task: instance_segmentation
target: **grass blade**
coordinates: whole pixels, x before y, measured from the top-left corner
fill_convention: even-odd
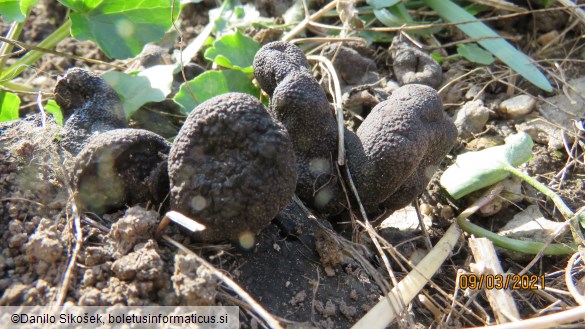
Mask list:
[[[500,36],[486,25],[479,21],[470,23],[455,25],[467,35],[473,39],[477,39],[479,44],[498,58],[512,69],[536,86],[550,93],[553,88],[548,80],[531,61],[530,57],[519,51],[507,41],[503,39],[485,39],[488,38],[497,38]],[[449,0],[423,0],[423,2],[429,6],[438,14],[446,20],[452,23],[468,22],[478,20],[473,16],[460,7]]]

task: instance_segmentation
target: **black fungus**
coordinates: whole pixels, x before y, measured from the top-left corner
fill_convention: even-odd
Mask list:
[[[254,71],[254,75],[263,90],[271,96],[272,96],[275,88],[290,72],[302,70],[300,71],[310,72],[308,62],[302,51],[297,47],[287,42],[276,41],[267,44],[260,49],[255,56],[253,63]]]
[[[76,203],[80,209],[90,211],[100,215],[120,209],[127,205],[150,202],[161,203],[168,194],[167,156],[170,149],[170,143],[158,135],[148,131],[139,129],[116,129],[102,133],[91,138],[84,149],[76,156],[73,171],[73,184],[77,192]]]
[[[54,91],[56,99],[62,110],[65,121],[63,132],[60,142],[61,146],[75,156],[72,174],[72,180],[76,193],[76,204],[81,211],[90,211],[100,215],[118,210],[126,206],[141,203],[161,204],[168,194],[169,188],[166,159],[171,146],[163,137],[145,130],[127,128],[123,107],[117,94],[100,76],[79,68],[74,68],[67,71],[66,75],[59,79]]]
[[[208,228],[197,236],[203,241],[236,240],[247,234],[256,234],[269,225],[272,220],[287,204],[293,195],[296,183],[295,155],[289,136],[283,125],[271,117],[264,106],[255,98],[249,95],[240,93],[229,93],[212,98],[202,103],[190,113],[174,142],[169,156],[168,167],[171,189],[171,208],[204,224]]]
[[[435,167],[452,147],[456,139],[456,128],[444,113],[436,91],[429,87],[421,85],[407,85],[396,90],[389,99],[377,105],[361,125],[356,134],[346,129],[344,131],[347,162],[362,202],[371,214],[401,208],[420,194],[428,183]],[[335,214],[347,206],[336,167],[338,133],[336,120],[323,90],[304,65],[298,65],[307,61],[299,58],[300,49],[293,45],[282,42],[275,42],[265,46],[258,52],[254,61],[255,75],[260,85],[271,97],[270,112],[285,125],[291,136],[297,157],[297,169],[299,177],[296,190],[299,197],[313,209],[325,214]]]
[[[392,44],[389,50],[393,59],[393,69],[397,79],[401,85],[412,84],[423,84],[431,87],[436,88],[442,83],[442,68],[432,57],[414,46],[406,40],[403,40],[400,36],[396,36],[393,40]]]
[[[61,144],[66,150],[75,155],[81,151],[91,136],[110,130],[127,127],[123,107],[115,90],[110,86],[98,75],[79,68],[71,68],[63,77],[59,78],[54,89],[56,101],[61,108],[65,122]]]
[[[290,134],[297,157],[298,180],[296,192],[300,198],[312,208],[322,213],[329,214],[339,213],[344,207],[343,195],[334,162],[337,158],[337,123],[331,107],[323,90],[307,68],[306,59],[299,48],[291,44],[283,42],[275,42],[265,45],[256,55],[254,61],[255,75],[262,89],[271,95],[270,110],[273,116],[283,123]]]
[[[436,167],[453,146],[456,140],[457,132],[454,125],[444,112],[437,92],[432,87],[413,84],[398,88],[387,100],[378,104],[366,118],[357,131],[357,139],[348,139],[347,156],[351,172],[362,202],[367,208],[376,210],[378,205],[387,210],[396,210],[405,206],[424,190]]]

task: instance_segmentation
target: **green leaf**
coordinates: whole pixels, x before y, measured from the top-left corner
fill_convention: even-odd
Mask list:
[[[432,58],[440,64],[442,64],[444,60],[442,56],[438,53],[436,52],[432,52],[430,55]]]
[[[237,31],[235,33],[227,34],[214,42],[213,47],[207,49],[204,56],[208,60],[213,61],[220,66],[241,71],[249,74],[253,73],[253,68],[252,66],[255,54],[260,49],[260,45],[252,39]]]
[[[383,9],[376,9],[375,8],[374,13],[377,19],[383,24],[389,27],[393,27],[400,26],[406,23],[402,18],[395,15],[385,8],[381,8]]]
[[[140,53],[146,43],[161,39],[166,31],[172,26],[171,17],[178,18],[179,0],[153,0],[131,1],[109,0],[58,0],[65,5],[75,11],[70,14],[72,22],[71,35],[80,40],[91,40],[97,43],[101,50],[107,55],[114,58],[123,59],[135,56]],[[175,2],[175,13],[171,16],[171,1]]]
[[[459,54],[468,60],[472,62],[484,65],[489,65],[493,63],[494,59],[492,55],[488,52],[479,47],[477,44],[471,43],[473,44],[457,44],[457,50],[458,54]]]
[[[22,12],[20,8],[20,0],[0,0],[0,14],[6,22],[12,21],[19,22],[23,22],[26,17]]]
[[[19,117],[19,108],[21,100],[16,94],[4,91],[0,91],[0,122],[3,122],[17,120]]]
[[[153,67],[150,72],[144,73],[146,70],[135,76],[115,71],[106,72],[102,77],[116,90],[122,102],[126,118],[130,118],[140,107],[149,102],[159,102],[164,100],[170,91],[170,85],[172,82],[172,73],[175,65],[161,65],[162,68]]]
[[[31,7],[38,1],[36,0],[0,0],[0,16],[2,16],[5,22],[14,21],[20,23],[24,21],[29,12]]]
[[[541,73],[528,56],[518,50],[507,41],[503,39],[493,30],[460,7],[449,0],[421,0],[430,7],[446,20],[452,23],[475,21],[470,23],[455,25],[471,38],[476,39],[479,44],[498,58],[512,69],[521,75],[536,86],[546,91],[551,92],[553,88],[547,78]]]
[[[184,83],[181,86],[179,92],[175,95],[174,100],[182,108],[181,112],[185,114],[189,113],[198,105],[204,101],[218,95],[230,92],[241,92],[250,94],[259,98],[260,91],[251,81],[246,74],[240,71],[230,70],[223,71],[208,71],[198,76],[187,83],[195,95],[195,100]]]
[[[55,120],[59,125],[63,126],[63,116],[62,111],[60,107],[55,100],[49,100],[45,106],[46,107],[44,107],[46,111],[52,114]]]
[[[407,26],[412,25],[419,25],[428,24],[425,22],[417,22],[411,17],[403,3],[400,3],[396,5],[388,8],[375,9],[374,12],[375,17],[383,24],[389,27],[399,27],[405,25]],[[407,32],[410,34],[432,34],[437,33],[443,28],[430,28],[426,29],[420,29]]]
[[[472,192],[488,186],[492,185],[505,178],[509,175],[508,168],[517,166],[528,161],[532,155],[532,148],[533,144],[532,140],[528,134],[523,132],[506,137],[506,144],[485,149],[480,151],[464,153],[458,156],[455,163],[446,170],[441,177],[440,182],[441,184],[453,198],[458,199]]]
[[[548,8],[556,1],[552,0],[537,0],[538,4],[539,3],[546,8]]]
[[[393,6],[401,1],[399,0],[366,0],[367,4],[373,7],[375,8],[373,9],[379,9]]]
[[[249,26],[260,21],[266,21],[270,19],[261,17],[259,12],[253,4],[249,3],[242,5],[238,1],[230,0],[225,0],[221,7],[210,10],[209,13],[210,21],[213,21],[215,26],[215,30],[217,34],[221,34],[229,30],[239,27]]]
[[[366,31],[361,31],[360,33],[359,31],[359,36],[365,40],[368,45],[370,45],[374,42],[385,43],[391,43],[393,39],[394,35],[393,35],[389,33],[382,32]]]
[[[476,3],[472,3],[474,4],[469,5],[464,8],[467,12],[474,16],[482,12],[486,11],[491,10],[491,7]]]
[[[171,93],[171,89],[173,81],[173,76],[174,72],[178,69],[177,65],[157,65],[146,69],[139,73],[138,72],[138,76],[142,76],[147,78],[150,82],[150,86],[154,89],[159,90],[163,93],[165,97]]]

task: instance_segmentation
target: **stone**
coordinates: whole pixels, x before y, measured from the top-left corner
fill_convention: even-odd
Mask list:
[[[556,150],[560,149],[564,147],[562,132],[562,130],[550,122],[546,121],[541,118],[531,120],[515,125],[517,131],[522,131],[527,133],[537,143],[545,145],[548,145],[549,148]]]
[[[483,105],[483,101],[479,100],[473,100],[465,103],[463,107],[458,110],[454,117],[454,123],[457,128],[459,136],[460,137],[465,139],[473,137],[473,135],[482,132],[485,128],[486,123],[489,119],[489,109]]]
[[[529,95],[519,95],[508,99],[499,104],[498,111],[507,117],[512,119],[521,117],[533,111],[535,107],[536,103],[536,99]]]

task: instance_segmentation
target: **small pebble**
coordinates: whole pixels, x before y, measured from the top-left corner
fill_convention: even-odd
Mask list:
[[[446,220],[451,219],[454,217],[454,212],[453,208],[447,205],[448,206],[442,206],[440,210],[440,214],[442,218]]]
[[[465,95],[465,98],[469,100],[476,99],[482,99],[483,97],[484,86],[480,85],[472,85],[468,90]]]
[[[499,107],[499,112],[503,114],[509,118],[517,118],[525,115],[531,112],[534,108],[536,104],[536,99],[531,96],[527,95],[518,95],[502,102]]]
[[[454,123],[457,128],[459,136],[466,139],[471,137],[475,134],[482,132],[485,128],[486,123],[489,119],[489,109],[483,105],[483,101],[479,100],[466,102],[463,107],[458,110],[454,117]]]
[[[563,148],[564,146],[562,135],[562,131],[558,128],[552,124],[540,119],[535,119],[516,125],[516,129],[519,131],[523,131],[529,134],[532,139],[537,143],[545,145],[548,145],[549,148],[556,150]]]
[[[477,151],[488,148],[504,144],[504,140],[501,136],[497,135],[484,135],[469,141],[465,148],[472,151]]]
[[[544,46],[549,44],[550,43],[559,36],[559,32],[555,30],[554,30],[540,36],[537,40],[539,44]]]

